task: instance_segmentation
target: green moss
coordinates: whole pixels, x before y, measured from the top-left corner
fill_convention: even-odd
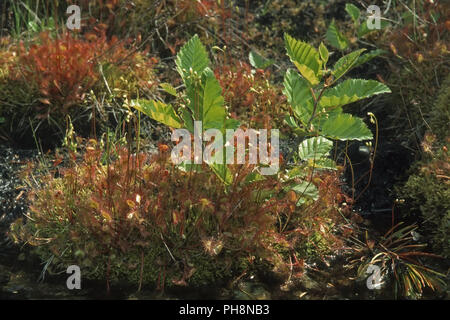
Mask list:
[[[301,257],[307,257],[311,261],[317,260],[321,256],[330,252],[330,247],[328,242],[321,233],[316,231],[309,236],[307,240],[302,242],[297,249],[298,255]]]
[[[232,262],[231,257],[225,258],[220,256],[216,257],[212,257],[204,253],[201,253],[196,255],[191,255],[189,258],[188,264],[195,269],[193,275],[189,278],[188,283],[195,287],[199,287],[207,285],[212,283],[216,283],[232,277],[231,276],[238,273],[239,263],[237,260]]]
[[[424,150],[422,154],[422,159],[413,165],[411,171],[411,175],[405,184],[396,187],[397,192],[400,197],[406,200],[404,210],[408,216],[417,214],[421,217],[422,223],[419,232],[431,241],[435,253],[439,254],[447,258],[450,257],[450,191],[448,178],[450,174],[448,147],[450,148],[449,138],[450,126],[449,128],[450,118],[448,103],[450,100],[450,74],[442,83],[435,101],[431,109],[427,111],[429,131],[425,136],[423,140],[422,146]]]
[[[18,121],[22,119],[18,116],[22,116],[27,106],[33,105],[38,100],[38,95],[36,90],[22,81],[5,78],[0,77],[0,115],[4,115],[10,125],[14,122],[16,126],[22,124]]]
[[[70,243],[60,255],[56,254],[46,245],[34,247],[34,251],[42,261],[51,261],[47,269],[51,274],[66,270],[67,266],[75,264],[81,267],[83,278],[94,280],[105,280],[109,272],[109,280],[113,283],[125,282],[139,284],[141,280],[141,266],[142,268],[142,285],[155,287],[163,283],[166,288],[179,284],[184,279],[189,287],[200,287],[208,285],[222,283],[241,273],[249,267],[247,260],[241,257],[235,260],[229,252],[224,252],[217,256],[211,256],[202,251],[173,253],[177,262],[175,263],[162,243],[157,243],[153,246],[141,250],[132,250],[125,252],[113,252],[108,255],[100,255],[94,256],[85,254]]]
[[[395,66],[392,71],[387,82],[393,93],[386,99],[386,105],[383,110],[388,116],[378,118],[382,126],[391,128],[390,135],[396,137],[395,141],[400,141],[413,148],[417,148],[417,140],[431,127],[433,133],[439,134],[444,132],[444,128],[448,128],[448,103],[440,104],[436,102],[437,97],[443,96],[449,85],[447,67],[439,68],[435,69],[436,61],[425,61],[418,65],[404,65],[400,64]],[[441,86],[435,85],[437,81]],[[443,112],[446,107],[447,112]],[[446,119],[447,123],[443,123]]]
[[[416,173],[412,174],[404,186],[398,190],[400,194],[406,201],[406,204],[410,214],[417,213],[421,215],[423,222],[420,231],[421,234],[427,236],[432,243],[435,252],[442,255],[447,258],[450,257],[450,189],[441,176],[434,171],[428,169],[434,169],[433,166],[443,161],[448,161],[448,156],[442,151],[430,160],[425,160],[419,163],[422,166],[417,166]]]
[[[438,96],[432,110],[431,109],[429,124],[431,128],[432,133],[436,135],[439,142],[443,143],[448,136],[450,129],[450,113],[449,109],[450,93],[450,75],[448,75],[441,85]]]
[[[406,200],[406,207],[410,214],[418,213],[422,218],[423,223],[420,232],[431,240],[435,252],[445,257],[450,257],[450,189],[448,186],[448,178],[450,174],[448,147],[450,149],[449,136],[448,137],[450,118],[448,106],[448,101],[450,101],[450,76],[447,77],[442,85],[435,103],[430,113],[430,117],[428,123],[432,132],[426,135],[423,143],[424,151],[421,161],[416,162],[412,169],[412,173],[404,186],[397,187],[398,194]]]

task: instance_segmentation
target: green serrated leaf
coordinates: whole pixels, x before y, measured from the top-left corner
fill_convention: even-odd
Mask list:
[[[304,203],[307,199],[311,199],[315,201],[318,199],[319,195],[317,187],[311,182],[307,181],[303,181],[292,188],[292,190],[296,192],[300,197],[297,203],[297,207],[298,206]]]
[[[333,142],[323,137],[314,137],[306,139],[299,144],[298,152],[300,159],[305,160],[313,159],[313,160],[322,158],[328,156],[333,146]]]
[[[185,107],[181,109],[181,117],[183,121],[185,127],[190,133],[194,133],[194,124],[193,120],[192,115],[189,111],[188,108]]]
[[[150,100],[141,99],[137,100],[132,100],[130,105],[137,110],[145,114],[151,118],[168,126],[174,128],[182,128],[182,123],[180,119],[175,112],[173,108],[170,104],[166,104],[158,101]]]
[[[223,129],[225,123],[226,113],[224,105],[224,99],[222,96],[222,89],[219,82],[215,77],[213,73],[208,67],[203,74],[202,79],[202,83],[204,84],[200,93],[201,105],[201,119],[195,119],[203,121],[203,130],[206,130],[210,128]]]
[[[189,99],[189,103],[188,106],[191,112],[192,121],[202,121],[203,130],[214,128],[221,130],[224,128],[226,113],[224,105],[224,99],[222,96],[222,89],[212,70],[208,66],[202,73],[199,81],[197,81],[195,85],[188,86],[186,89],[186,93]]]
[[[324,108],[319,112],[317,114],[312,121],[313,127],[317,129],[320,129],[326,120],[327,121],[330,117],[334,117],[342,113],[343,113],[342,107],[336,107],[334,108],[330,108],[326,109]]]
[[[225,129],[231,129],[235,130],[240,127],[240,122],[238,120],[230,118],[225,120]]]
[[[299,128],[299,127],[296,121],[295,122],[295,118],[289,115],[285,115],[285,119],[284,120],[288,126],[292,128],[292,129],[296,129]]]
[[[384,93],[390,93],[391,91],[387,86],[379,82],[374,80],[352,79],[348,79],[334,87],[326,90],[322,97],[320,101],[320,105],[325,108],[330,107],[340,107],[350,103],[376,95]]]
[[[360,49],[344,56],[337,61],[333,68],[332,75],[333,73],[334,79],[333,83],[334,82],[336,81],[348,72],[353,66],[357,61],[362,52],[366,51],[366,49]]]
[[[324,45],[322,41],[319,46],[319,53],[322,60],[325,65],[328,61],[329,57],[329,52],[325,45]]]
[[[176,61],[177,70],[185,82],[186,86],[188,86],[189,78],[191,71],[196,73],[201,74],[210,63],[207,52],[205,48],[199,39],[198,35],[194,35],[180,50],[177,55]]]
[[[264,69],[268,67],[274,63],[274,60],[264,58],[257,53],[253,51],[252,50],[249,54],[249,60],[251,65],[255,68],[260,69]]]
[[[329,158],[320,158],[322,159],[315,160],[314,165],[315,169],[320,170],[337,170],[336,164],[334,160]]]
[[[354,117],[350,114],[342,113],[334,117],[331,117],[325,121],[321,129],[321,133],[329,138],[333,139],[342,140],[368,140],[374,138],[371,132],[366,125],[359,117]]]
[[[176,90],[171,84],[167,83],[161,83],[160,85],[163,90],[167,93],[174,96],[177,96]]]
[[[317,85],[320,80],[321,62],[318,51],[312,46],[307,43],[293,38],[289,35],[285,33],[285,45],[287,50],[287,54],[300,72],[303,77],[313,86]]]
[[[338,30],[334,22],[334,20],[329,26],[327,31],[326,34],[326,38],[329,43],[334,47],[341,51],[346,49],[347,48],[349,44],[349,40],[340,32]]]
[[[355,24],[356,24],[359,18],[361,13],[360,12],[359,8],[354,5],[350,3],[347,3],[345,7],[346,12],[349,14]]]
[[[299,75],[296,71],[292,69],[288,69],[285,75],[284,82],[284,88],[283,92],[286,96],[289,103],[292,107],[293,112],[294,110],[294,115],[304,123],[307,123],[311,117],[313,110],[313,99],[310,88],[306,80]]]
[[[233,181],[233,176],[230,170],[226,164],[212,163],[209,164],[209,166],[220,180],[226,185],[230,185]]]
[[[359,56],[357,60],[353,66],[352,65],[352,69],[357,67],[383,54],[387,53],[387,51],[380,49],[375,49],[377,50],[373,50],[363,55]]]

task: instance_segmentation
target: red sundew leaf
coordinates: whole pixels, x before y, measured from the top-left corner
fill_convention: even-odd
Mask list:
[[[53,167],[55,167],[59,165],[62,161],[63,160],[59,158],[54,160],[53,161]]]

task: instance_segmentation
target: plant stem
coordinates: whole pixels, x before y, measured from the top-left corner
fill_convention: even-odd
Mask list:
[[[310,125],[316,114],[318,104],[327,86],[325,84],[324,86],[321,90],[318,97],[316,98],[314,94],[314,92],[312,88],[311,89],[312,94],[315,101],[312,114],[310,119],[309,120],[307,125],[307,129],[309,129]]]

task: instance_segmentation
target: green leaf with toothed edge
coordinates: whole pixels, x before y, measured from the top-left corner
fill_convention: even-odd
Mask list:
[[[317,160],[324,157],[327,157],[333,146],[333,142],[323,137],[314,137],[306,139],[299,144],[299,148],[298,152],[300,159],[304,160],[317,159]]]
[[[329,138],[334,139],[346,141],[347,140],[369,140],[373,138],[372,132],[368,128],[364,122],[359,117],[353,117],[351,114],[341,113],[334,117],[331,117],[325,121],[321,128],[321,134]]]
[[[355,24],[358,22],[359,18],[361,13],[359,8],[354,5],[350,3],[347,3],[345,7],[346,12],[349,14]]]
[[[293,129],[295,129],[299,128],[299,127],[296,121],[295,122],[295,118],[289,115],[285,115],[285,119],[284,120],[287,125]]]
[[[160,85],[163,90],[167,93],[173,96],[177,96],[176,90],[173,86],[168,83],[161,83]]]
[[[313,165],[316,170],[337,170],[336,164],[334,160],[329,158],[320,158],[322,159],[315,160]]]
[[[330,152],[333,146],[333,142],[332,141],[320,136],[306,139],[300,143],[298,153],[301,160],[307,161],[309,166],[315,168],[319,170],[324,169],[330,169],[335,170],[336,168],[335,162],[332,159],[328,158]]]
[[[200,92],[200,98],[202,102],[201,108],[202,114],[201,112],[203,124],[203,130],[206,130],[210,128],[214,128],[222,130],[225,124],[226,114],[224,103],[224,99],[222,96],[222,88],[219,82],[215,77],[213,72],[208,68],[204,72],[202,76],[202,89]]]
[[[303,127],[300,127],[295,118],[289,115],[285,115],[284,122],[292,129],[294,134],[298,137],[302,137],[307,135],[308,134],[307,130]]]
[[[329,27],[326,33],[326,38],[329,43],[334,47],[342,51],[346,49],[349,45],[349,40],[340,32],[338,30],[334,22],[334,20],[329,26]]]
[[[213,171],[225,185],[231,185],[233,181],[233,177],[231,172],[226,164],[209,164],[209,166]]]
[[[333,82],[337,81],[339,79],[349,71],[357,61],[360,56],[362,52],[366,51],[366,49],[360,49],[344,56],[338,60],[335,64],[333,68],[332,75],[334,76],[334,80]]]
[[[201,75],[199,82],[192,86],[187,87],[186,92],[189,99],[188,107],[191,115],[192,121],[202,121],[202,127],[203,131],[212,128],[222,130],[226,123],[226,112],[224,104],[224,99],[222,95],[222,89],[219,83],[211,69],[207,66]],[[188,117],[189,113],[184,109],[183,118]]]
[[[274,63],[274,60],[268,59],[267,59],[263,57],[257,53],[253,51],[252,50],[249,54],[249,59],[250,63],[254,68],[261,69],[265,69]]]
[[[300,183],[295,185],[292,189],[292,190],[296,192],[296,194],[300,196],[299,200],[298,200],[296,205],[299,206],[306,202],[309,199],[316,201],[319,197],[319,193],[317,187],[310,181],[303,181]]]
[[[215,154],[212,158],[210,163],[208,163],[208,165],[211,169],[222,182],[226,185],[230,185],[233,181],[233,176],[230,169],[229,169],[227,164],[226,163],[226,155],[224,151],[222,154],[222,158],[220,162],[217,156],[221,156],[219,154]]]
[[[317,85],[320,81],[322,61],[320,59],[318,51],[312,46],[305,42],[295,39],[286,33],[284,39],[285,37],[285,44],[287,53],[291,60],[300,72],[303,77],[313,86]]]
[[[187,107],[183,107],[181,110],[181,117],[184,123],[184,127],[191,133],[194,133],[194,122],[191,114]]]
[[[319,51],[320,57],[324,64],[326,64],[328,62],[329,56],[329,52],[325,45],[324,45],[322,41],[319,46]]]
[[[334,108],[343,106],[356,101],[380,94],[386,93],[390,93],[391,91],[387,86],[380,82],[374,80],[352,79],[348,79],[334,87],[326,90],[322,96],[319,103],[321,107],[329,108],[332,107]]]
[[[142,99],[137,100],[131,100],[131,106],[137,110],[145,114],[151,118],[168,126],[174,128],[182,128],[182,123],[180,119],[170,104],[166,104],[158,101]]]
[[[235,130],[240,127],[240,122],[238,120],[231,118],[225,120],[225,125],[224,129],[231,129]]]
[[[358,58],[354,65],[351,67],[352,69],[357,67],[383,54],[387,53],[387,51],[381,49],[377,49],[369,52],[358,57]]]
[[[191,81],[190,79],[191,71],[200,74],[206,69],[210,63],[206,49],[199,39],[198,35],[194,35],[180,50],[177,55],[175,62],[177,67],[177,70],[183,79],[185,83],[186,87],[188,87]]]
[[[288,69],[285,75],[284,80],[284,87],[283,92],[287,98],[288,102],[291,106],[295,116],[299,119],[304,123],[308,122],[312,114],[313,106],[313,99],[310,88],[306,80],[299,75],[296,71],[292,69]]]

